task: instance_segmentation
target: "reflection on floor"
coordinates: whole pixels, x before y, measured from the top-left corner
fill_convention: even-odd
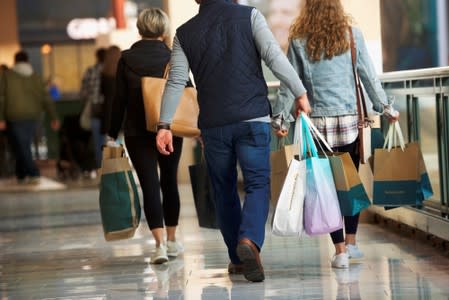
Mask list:
[[[47,177],[42,176],[39,181],[34,184],[26,183],[18,183],[17,178],[13,177],[5,179],[0,179],[0,192],[30,192],[43,191],[62,190],[68,187],[64,184]]]
[[[414,241],[371,224],[361,224],[359,232],[359,246],[366,256],[363,260],[352,262],[349,270],[335,270],[330,267],[330,259],[334,251],[328,236],[295,238],[284,238],[272,236],[267,223],[267,235],[262,255],[266,276],[265,283],[249,283],[240,275],[229,276],[226,269],[228,260],[224,245],[218,230],[198,228],[190,187],[184,184],[180,189],[183,197],[182,213],[178,238],[185,246],[185,253],[164,265],[156,266],[147,264],[154,244],[150,237],[146,222],[142,220],[138,233],[132,240],[105,243],[98,208],[98,195],[96,190],[80,189],[35,193],[0,193],[0,299],[238,299],[441,299],[449,299],[449,259],[430,246]]]

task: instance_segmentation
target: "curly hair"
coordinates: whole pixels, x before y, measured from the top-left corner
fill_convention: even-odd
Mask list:
[[[305,0],[300,14],[291,26],[289,37],[290,41],[297,38],[301,38],[306,39],[306,51],[309,57],[313,61],[318,61],[323,58],[328,59],[346,52],[350,47],[350,42],[347,36],[348,28],[350,28],[352,22],[352,18],[346,14],[340,0]]]

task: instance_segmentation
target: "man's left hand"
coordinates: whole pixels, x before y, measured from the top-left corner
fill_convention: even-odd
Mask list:
[[[172,140],[172,134],[170,130],[166,129],[159,129],[157,133],[156,140],[156,144],[159,152],[164,155],[168,155],[174,151]]]

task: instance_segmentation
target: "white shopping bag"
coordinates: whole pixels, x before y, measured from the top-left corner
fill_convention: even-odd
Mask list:
[[[300,236],[303,231],[303,215],[304,199],[306,188],[306,165],[304,160],[300,161],[293,159],[289,166],[288,172],[286,177],[278,200],[273,219],[272,230],[273,234],[280,236]]]

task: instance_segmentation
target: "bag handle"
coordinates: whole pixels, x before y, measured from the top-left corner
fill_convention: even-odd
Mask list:
[[[393,123],[390,123],[388,130],[387,135],[384,142],[383,148],[388,150],[390,152],[392,148],[399,144],[403,152],[405,149],[405,141],[398,121]]]
[[[170,62],[168,62],[165,67],[164,72],[163,78],[166,79],[168,78],[168,76],[170,69]]]
[[[295,122],[295,125],[293,139],[293,143],[294,145],[298,145],[298,159],[300,160],[304,160],[307,156],[307,151],[304,151],[303,147],[307,147],[307,143],[304,140],[304,127],[300,119],[298,117]]]
[[[362,87],[361,86],[360,79],[357,73],[356,68],[356,51],[354,39],[352,29],[353,28],[349,27],[350,45],[351,49],[351,53],[352,67],[355,85],[356,90],[357,106],[359,126],[360,128],[368,126],[372,123],[367,117],[368,116],[365,98]]]
[[[310,153],[312,157],[316,157],[318,156],[318,152],[315,143],[311,134],[310,129],[307,122],[303,116],[303,113],[301,113],[299,120],[302,124],[301,123],[302,131],[302,136],[303,142],[302,151],[304,158],[307,157],[308,149],[310,150]]]
[[[320,146],[321,148],[321,144],[325,146],[326,150],[332,153],[334,152],[328,143],[325,138],[321,133],[316,127],[307,115],[302,112],[301,115],[301,116],[307,124],[308,129],[310,130],[313,136],[315,136],[318,141],[320,141]]]
[[[290,138],[287,136],[283,137],[277,137],[277,148],[276,148],[277,150],[282,148],[283,147],[287,144],[290,144]]]
[[[301,113],[300,118],[303,128],[303,134],[304,146],[302,147],[304,156],[306,156],[307,152],[307,147],[308,145],[312,157],[318,157],[318,151],[317,146],[315,141],[318,141],[318,144],[321,150],[327,158],[326,151],[322,148],[323,144],[330,153],[334,153],[332,149],[324,137],[305,113]]]

